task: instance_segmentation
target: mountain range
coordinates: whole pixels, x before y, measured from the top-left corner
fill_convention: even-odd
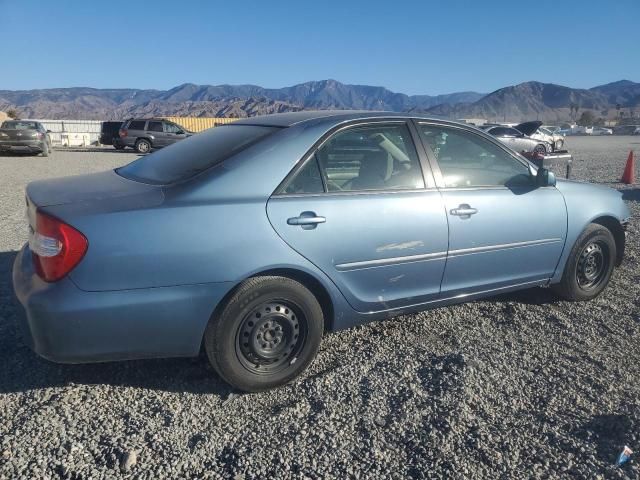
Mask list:
[[[241,117],[306,109],[341,109],[415,111],[453,118],[483,118],[491,120],[519,121],[533,119],[560,121],[569,119],[575,106],[581,110],[592,110],[596,116],[613,117],[617,114],[616,105],[632,110],[637,107],[640,111],[640,83],[624,80],[588,89],[576,89],[564,86],[533,81],[503,88],[488,94],[469,91],[440,95],[409,95],[393,92],[383,87],[344,84],[335,80],[310,81],[289,87],[273,89],[252,85],[206,85],[184,84],[168,90],[123,89],[63,88],[18,91],[0,90],[0,111],[14,109],[24,118],[117,120],[135,116],[161,116],[165,115]]]

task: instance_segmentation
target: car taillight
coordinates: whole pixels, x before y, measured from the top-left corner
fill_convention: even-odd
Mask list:
[[[64,277],[77,265],[86,253],[88,246],[88,242],[85,236],[76,229],[54,217],[38,212],[36,212],[36,227],[29,240],[29,244],[36,272],[45,282],[54,282]]]
[[[128,133],[129,132],[125,129],[120,129],[119,132],[119,136],[122,138],[127,137]]]

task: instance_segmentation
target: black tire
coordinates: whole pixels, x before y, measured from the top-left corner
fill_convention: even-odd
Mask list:
[[[590,224],[583,232],[575,243],[571,251],[564,270],[561,282],[553,287],[557,294],[564,299],[572,301],[583,301],[590,300],[598,296],[608,285],[614,269],[616,256],[616,244],[612,233],[604,226],[597,224]]]
[[[145,154],[150,152],[151,150],[151,144],[149,140],[145,139],[138,139],[135,144],[135,148],[138,153]]]
[[[545,145],[543,144],[539,144],[534,148],[533,152],[538,154],[545,155],[547,154],[547,149]]]
[[[249,279],[240,285],[218,314],[211,319],[205,333],[205,349],[211,365],[224,380],[237,389],[250,392],[264,391],[286,384],[303,372],[316,355],[322,338],[324,322],[322,309],[315,296],[303,285],[287,277],[266,276]]]
[[[112,143],[112,144],[116,150],[123,150],[125,147],[125,145],[119,143],[114,140]]]
[[[50,153],[48,144],[45,142],[43,145],[43,149],[41,153],[41,156],[44,157],[48,157]]]

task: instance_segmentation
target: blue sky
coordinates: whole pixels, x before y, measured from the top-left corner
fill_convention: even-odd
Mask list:
[[[394,91],[412,94],[435,94],[466,90],[485,92],[532,79],[585,88],[621,79],[640,81],[640,56],[638,29],[640,22],[640,0],[492,1],[458,0],[418,1],[332,0],[314,1],[133,1],[70,1],[0,0],[0,37],[4,46],[1,50],[0,89],[24,89],[81,86],[104,88],[126,87],[167,89],[186,82],[199,84],[248,83],[269,87],[283,87],[310,80],[333,78],[346,83],[381,85]]]

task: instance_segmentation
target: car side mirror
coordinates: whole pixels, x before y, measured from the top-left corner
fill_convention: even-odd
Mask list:
[[[49,134],[53,132],[50,130],[45,130],[47,131],[45,132]]]
[[[556,186],[556,181],[555,174],[547,169],[545,168],[538,168],[536,176],[536,186],[541,187]]]
[[[185,132],[181,130],[179,130],[175,133],[179,135],[181,134],[184,134]]]

